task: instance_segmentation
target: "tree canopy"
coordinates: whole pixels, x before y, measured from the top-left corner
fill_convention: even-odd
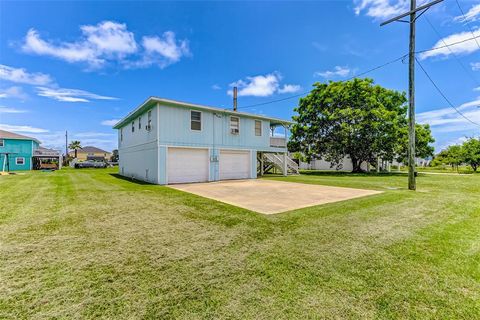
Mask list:
[[[464,163],[469,165],[476,172],[480,165],[480,138],[476,138],[472,137],[467,140],[461,145],[451,145],[437,154],[431,164],[435,166],[442,165],[450,165],[454,169],[458,169],[458,166]]]
[[[340,168],[344,156],[351,157],[354,172],[360,172],[362,162],[376,163],[377,157],[387,160],[392,160],[396,157],[402,157],[406,152],[407,131],[406,106],[407,99],[405,93],[387,89],[375,84],[372,79],[365,78],[342,82],[315,83],[312,91],[305,97],[300,99],[298,107],[294,110],[298,113],[292,118],[296,122],[291,129],[292,134],[288,150],[300,152],[309,160],[316,158],[322,158]],[[421,126],[418,144],[422,155],[428,153],[431,149],[424,146],[433,141],[429,126]]]

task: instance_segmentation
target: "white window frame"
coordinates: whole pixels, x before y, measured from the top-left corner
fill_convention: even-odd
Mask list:
[[[236,116],[230,116],[229,120],[229,124],[230,134],[237,135],[241,134],[240,133],[240,117]],[[238,129],[237,127],[238,132],[233,132],[232,123],[232,119],[235,118],[239,121],[237,123],[238,125]]]
[[[203,129],[203,112],[198,110],[190,110],[190,131],[195,132],[201,132]],[[192,121],[198,122],[198,120],[192,120],[192,112],[198,112],[200,115],[200,130],[192,129]]]
[[[134,119],[131,123],[131,132],[133,133],[135,130],[135,123]]]
[[[140,131],[141,127],[141,118],[143,117],[139,116],[138,121],[138,128]]]
[[[25,158],[23,157],[16,157],[15,160],[15,164],[18,165],[25,165]],[[19,161],[21,158],[22,163],[19,163]]]
[[[4,147],[5,145],[5,140],[4,139],[0,139],[0,147]]]
[[[263,134],[263,124],[262,120],[254,120],[254,132],[255,136],[260,136],[260,138]],[[257,135],[257,127],[256,129],[257,123],[260,123],[260,133],[261,134]]]

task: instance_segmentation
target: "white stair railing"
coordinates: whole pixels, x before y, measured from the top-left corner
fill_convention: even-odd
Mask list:
[[[279,170],[283,171],[284,167],[284,156],[279,154],[269,153],[265,153],[265,158],[276,166]],[[298,164],[289,157],[288,156],[286,157],[287,163],[287,171],[293,172],[293,173],[297,174],[299,173],[299,169]]]

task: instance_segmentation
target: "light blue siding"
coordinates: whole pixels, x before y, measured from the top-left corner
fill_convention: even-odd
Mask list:
[[[10,171],[28,170],[32,170],[32,160],[33,150],[37,149],[39,145],[36,141],[31,140],[15,139],[4,139],[4,146],[0,148],[0,153],[13,153],[8,156],[9,158],[9,166]],[[0,155],[0,172],[4,167],[4,161],[6,163],[5,155]],[[24,165],[16,164],[16,158],[24,158]],[[5,163],[5,170],[7,169]]]

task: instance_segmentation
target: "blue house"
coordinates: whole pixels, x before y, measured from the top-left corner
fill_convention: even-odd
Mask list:
[[[118,130],[119,170],[121,175],[157,184],[164,184],[257,178],[257,170],[261,175],[266,164],[277,166],[285,175],[290,171],[297,171],[299,166],[287,156],[287,131],[290,121],[259,115],[154,97],[150,97],[113,127]],[[284,136],[274,136],[275,127],[283,127]]]
[[[29,170],[33,169],[33,155],[35,150],[39,148],[40,143],[37,139],[14,133],[2,130],[0,130],[0,171],[6,171]]]
[[[40,143],[37,139],[30,137],[2,130],[0,130],[0,172],[39,169],[61,169],[62,156],[59,151],[41,147]]]

